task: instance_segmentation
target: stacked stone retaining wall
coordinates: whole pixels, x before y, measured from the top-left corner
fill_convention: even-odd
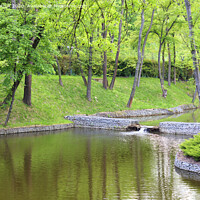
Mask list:
[[[87,116],[80,116],[76,115],[78,116],[66,116],[65,118],[74,122],[74,126],[77,127],[81,127],[96,128],[107,129],[122,130],[126,130],[130,128],[131,127],[135,127],[133,126],[138,125],[138,122],[132,119],[128,119],[110,118],[103,117]]]
[[[35,132],[52,131],[65,129],[74,127],[74,124],[72,123],[70,124],[62,124],[47,126],[38,126],[24,127],[14,128],[4,129],[0,129],[0,135],[14,134],[21,133]]]
[[[194,172],[200,174],[200,162],[196,162],[193,158],[184,156],[182,151],[179,151],[176,156],[174,165],[178,168],[182,170],[185,170],[190,172]]]
[[[128,110],[112,112],[102,112],[94,114],[93,116],[105,117],[116,118],[134,117],[139,117],[152,116],[167,115],[171,115],[185,112],[185,111],[194,109],[198,108],[196,106],[192,104],[187,104],[189,105],[181,105],[173,108],[165,109],[152,109],[134,110]]]
[[[174,134],[193,135],[199,133],[200,133],[200,123],[193,123],[177,122],[162,122],[159,124],[159,128],[160,132]]]

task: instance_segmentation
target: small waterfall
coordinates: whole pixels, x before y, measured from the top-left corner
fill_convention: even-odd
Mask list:
[[[139,131],[137,132],[142,133],[143,133],[147,132],[147,128],[145,127],[141,127]]]

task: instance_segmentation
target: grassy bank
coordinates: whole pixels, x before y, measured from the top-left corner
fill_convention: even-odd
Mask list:
[[[115,86],[113,90],[107,90],[103,89],[102,84],[92,80],[92,102],[88,102],[86,99],[86,88],[83,83],[82,78],[77,76],[62,76],[64,87],[59,86],[58,81],[58,77],[53,75],[49,75],[47,76],[33,76],[32,85],[32,106],[27,106],[22,103],[23,93],[23,83],[21,83],[17,91],[13,109],[8,127],[35,125],[48,125],[53,124],[66,123],[63,117],[66,115],[79,114],[91,114],[99,112],[124,110],[128,109],[126,106],[131,90],[134,78],[117,78]],[[131,110],[139,109],[158,108],[168,108],[177,106],[183,104],[187,104],[191,103],[192,97],[187,96],[193,94],[194,86],[190,83],[178,82],[175,86],[173,82],[170,88],[165,81],[165,88],[169,91],[166,100],[161,95],[161,91],[159,79],[151,78],[142,78],[140,86],[136,91]],[[0,129],[5,119],[8,110],[0,109]],[[0,89],[0,102],[4,99],[5,95]],[[1,81],[3,77],[1,74],[0,79]]]

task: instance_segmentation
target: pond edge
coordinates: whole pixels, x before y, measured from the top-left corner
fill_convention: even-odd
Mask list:
[[[178,153],[176,155],[174,164],[175,166],[176,167],[182,170],[183,170],[196,173],[200,175],[200,162],[195,161],[192,157],[185,156],[182,151],[178,151]]]
[[[93,115],[89,115],[92,117],[92,116],[97,117],[100,119],[104,117],[107,118],[122,118],[135,117],[148,116],[165,115],[181,113],[187,110],[197,109],[197,107],[193,104],[184,104],[186,105],[181,105],[173,108],[167,109],[153,109],[133,110],[128,110],[113,112],[105,112],[97,113]],[[27,133],[49,131],[59,130],[77,127],[86,127],[83,125],[75,125],[74,123],[70,123],[68,124],[60,124],[43,126],[39,125],[32,126],[26,127],[6,128],[0,128],[0,135],[14,134],[23,133]],[[114,129],[114,130],[118,129],[120,130],[125,129],[128,127],[123,127],[123,124],[121,128],[120,129],[120,125],[118,128],[115,126],[107,128],[98,126],[96,127],[92,126],[86,126],[89,128],[110,129]],[[77,116],[87,116],[85,115],[74,115]],[[134,123],[137,124],[137,123],[138,122]]]

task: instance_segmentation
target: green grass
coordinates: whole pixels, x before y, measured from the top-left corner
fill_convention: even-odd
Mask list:
[[[27,106],[22,103],[23,93],[23,83],[21,83],[17,91],[13,109],[10,120],[7,127],[27,126],[34,125],[46,125],[67,123],[67,120],[64,120],[64,116],[75,114],[93,114],[98,112],[111,111],[116,111],[130,109],[126,107],[133,84],[133,78],[117,78],[114,89],[112,90],[105,90],[100,82],[92,81],[92,102],[88,102],[86,99],[86,88],[83,83],[82,78],[78,76],[63,76],[62,79],[64,87],[59,86],[58,81],[58,77],[54,75],[38,76],[34,75],[32,82],[32,106]],[[194,90],[194,86],[189,83],[178,82],[175,86],[173,82],[170,88],[165,81],[165,88],[169,91],[166,99],[163,98],[161,94],[161,89],[159,79],[153,78],[142,78],[140,86],[136,91],[131,110],[141,109],[158,108],[168,108],[191,103],[192,97],[187,96],[192,94]],[[5,119],[8,110],[0,109],[0,129]],[[0,102],[4,100],[5,94],[0,89]],[[0,75],[0,80],[2,80],[4,76]],[[112,80],[109,77],[109,82]]]

